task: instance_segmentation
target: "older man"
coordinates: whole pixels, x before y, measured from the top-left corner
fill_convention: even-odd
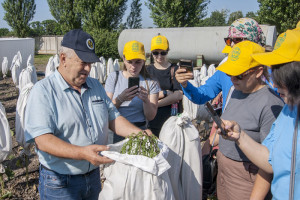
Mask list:
[[[98,164],[113,162],[111,160],[98,154],[107,148],[108,129],[109,128],[118,134],[124,136],[141,131],[121,116],[111,101],[107,96],[104,89],[98,81],[89,77],[88,76],[91,69],[91,63],[98,62],[99,60],[95,53],[95,44],[93,38],[88,34],[80,29],[76,29],[67,33],[62,40],[60,52],[60,64],[57,71],[50,76],[38,82],[31,91],[26,110],[25,121],[25,134],[27,142],[35,142],[36,148],[40,163],[40,179],[39,190],[41,199],[98,199],[98,195],[101,189]]]

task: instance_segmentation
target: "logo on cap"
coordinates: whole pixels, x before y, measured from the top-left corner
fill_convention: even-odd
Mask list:
[[[91,50],[94,50],[94,43],[91,39],[87,39],[86,43],[88,48]]]
[[[157,45],[158,44],[161,44],[162,42],[162,38],[160,37],[159,36],[156,40]]]
[[[239,54],[240,56],[241,52],[240,48],[237,47],[233,49],[232,52],[230,59],[233,61],[235,61],[239,59]]]
[[[278,49],[282,44],[285,40],[286,38],[286,33],[283,33],[285,34],[279,37],[278,38],[275,45],[274,50]]]
[[[139,51],[139,47],[138,43],[133,43],[132,46],[132,51],[134,52],[138,52]]]

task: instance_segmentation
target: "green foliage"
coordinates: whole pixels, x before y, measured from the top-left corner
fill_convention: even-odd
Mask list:
[[[232,12],[229,16],[229,18],[227,24],[230,25],[236,20],[240,18],[243,18],[243,14],[242,11],[235,11],[237,12]]]
[[[19,37],[25,37],[29,35],[30,31],[29,22],[32,20],[35,13],[36,5],[34,0],[5,0],[2,4],[3,7],[5,11],[6,11],[3,19],[4,19],[13,30],[14,33]]]
[[[89,32],[95,30],[105,29],[110,31],[113,30],[117,30],[120,24],[126,9],[126,4],[127,0],[75,0],[76,4],[76,13],[79,13],[82,18],[83,25],[84,29],[85,30]]]
[[[147,157],[152,158],[156,156],[160,153],[160,148],[159,150],[157,138],[156,136],[152,134],[153,135],[142,134],[144,133],[140,132],[137,134],[133,134],[128,137],[129,139],[123,146],[120,153],[122,154],[137,155],[142,155]]]
[[[118,38],[120,33],[119,31],[102,29],[93,29],[93,30],[89,32],[95,40],[95,47],[96,53],[98,56],[102,56],[107,58],[109,57],[114,58],[118,58],[120,57],[118,53]]]
[[[35,21],[35,22],[30,23],[31,32],[30,35],[34,37],[44,35],[44,29],[42,25],[39,21]]]
[[[62,33],[64,34],[69,31],[73,29],[81,28],[81,16],[75,10],[76,0],[47,0],[52,15],[60,25]]]
[[[225,26],[226,24],[226,20],[229,10],[224,10],[224,9],[220,11],[217,10],[212,12],[210,17],[205,19],[201,22],[200,26]]]
[[[148,0],[146,3],[147,7],[150,9],[151,13],[150,15],[153,20],[155,25],[159,27],[191,27],[199,25],[201,21],[206,15],[206,10],[209,0]]]
[[[44,34],[47,35],[62,35],[63,33],[61,29],[61,27],[59,23],[58,23],[54,20],[45,20],[41,22],[41,23],[44,28]]]
[[[9,29],[5,28],[0,28],[0,37],[8,36],[9,33]]]
[[[131,11],[128,17],[127,18],[126,27],[130,29],[135,29],[140,28],[142,27],[141,20],[142,22],[141,13],[142,9],[141,8],[142,3],[140,3],[140,0],[133,0],[131,4]]]
[[[258,14],[261,23],[275,25],[278,32],[281,33],[287,30],[288,29],[293,29],[295,28],[297,23],[300,19],[300,1],[298,0],[258,0],[260,10],[259,8]]]

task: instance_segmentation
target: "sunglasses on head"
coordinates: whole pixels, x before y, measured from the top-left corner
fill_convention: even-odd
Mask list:
[[[239,75],[235,76],[230,76],[229,74],[230,77],[234,77],[238,79],[238,80],[242,80],[243,79],[248,75],[256,71],[259,67],[254,67],[256,68],[250,69],[247,71]]]
[[[168,54],[168,53],[169,52],[165,51],[160,52],[154,51],[151,53],[156,56],[160,54],[160,55],[164,56]]]
[[[226,45],[231,46],[231,44],[233,41],[235,45],[236,44],[245,40],[245,38],[234,38],[226,37],[228,38],[224,38],[224,40],[226,44]]]

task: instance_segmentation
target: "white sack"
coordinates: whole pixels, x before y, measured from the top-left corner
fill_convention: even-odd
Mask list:
[[[92,63],[91,65],[91,69],[89,75],[89,77],[95,78],[95,79],[99,80],[99,75],[97,67],[97,63]]]
[[[202,195],[202,157],[200,140],[197,129],[193,125],[188,116],[184,115],[180,116],[171,116],[164,124],[161,130],[159,139],[169,147],[169,153],[167,159],[172,168],[168,170],[169,177],[171,181],[172,187],[174,194],[176,200],[188,200],[201,199]]]
[[[2,69],[3,78],[5,78],[8,72],[8,61],[7,57],[3,57],[2,68]]]
[[[26,85],[32,83],[30,84],[35,84],[37,81],[37,76],[35,67],[31,65],[29,65],[25,70],[24,68],[20,74],[19,79],[19,92],[21,93],[22,90]]]
[[[106,164],[104,168],[104,175],[106,178],[103,188],[99,196],[99,200],[112,200],[116,199],[129,200],[139,200],[143,199],[152,200],[170,200],[174,199],[171,184],[167,172],[170,166],[166,160],[168,153],[168,149],[166,145],[159,141],[158,144],[161,151],[155,158],[149,158],[144,156],[136,155],[120,154],[121,148],[129,139],[126,139],[115,144],[109,145],[109,151],[103,151],[101,154],[116,161],[116,162],[110,164]]]
[[[107,75],[111,74],[110,73],[115,71],[112,58],[109,58],[107,64]]]
[[[100,63],[97,63],[99,71],[98,70],[99,74],[99,82],[103,84],[105,83],[107,77],[106,74],[106,68],[105,64],[102,63],[102,62],[98,62]]]
[[[23,62],[22,56],[20,51],[17,52],[18,60],[19,60],[21,69],[23,69],[23,64],[22,60]]]
[[[59,55],[57,54],[55,54],[53,59],[55,70],[59,65],[59,61],[60,63],[59,59]]]
[[[48,61],[45,71],[45,77],[49,76],[50,75],[55,72],[56,67],[55,66],[54,58],[55,57],[51,56]]]
[[[1,103],[0,101],[0,103],[0,141],[0,166],[3,161],[4,161],[11,151],[12,149],[12,141],[9,124],[7,119],[5,109]],[[4,169],[1,166],[0,167],[0,168]],[[1,174],[1,170],[0,172]]]
[[[12,78],[13,82],[17,88],[19,85],[19,76],[22,70],[21,65],[19,58],[18,57],[14,64],[11,70]]]
[[[102,55],[99,59],[102,64],[106,65],[106,61],[104,57]]]
[[[25,142],[24,130],[25,130],[24,126],[25,122],[25,112],[27,101],[28,98],[31,90],[34,84],[30,82],[22,88],[21,92],[20,92],[16,107],[16,113],[15,128],[16,140],[20,146],[21,145],[24,149],[24,151],[26,155],[30,155],[30,144]]]
[[[120,71],[120,67],[118,59],[115,59],[113,64],[114,66],[114,70],[116,71]]]

